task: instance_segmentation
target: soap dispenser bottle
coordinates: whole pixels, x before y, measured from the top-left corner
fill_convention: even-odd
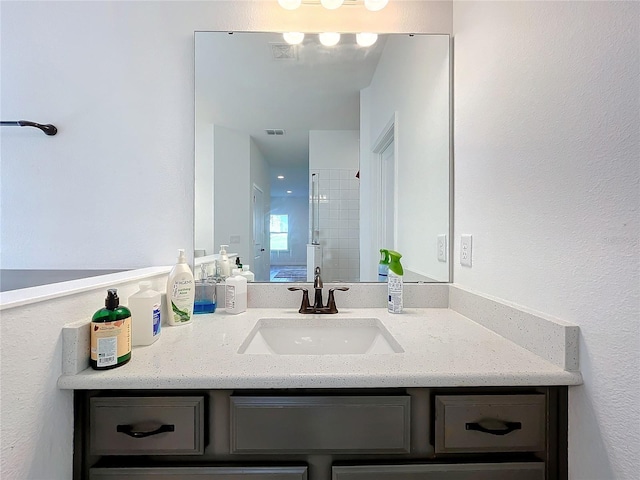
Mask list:
[[[195,293],[195,284],[193,275],[189,266],[186,261],[185,253],[184,249],[178,249],[178,262],[172,269],[168,278],[166,291],[169,322],[170,325],[183,325],[191,322],[194,307]]]
[[[231,267],[226,248],[228,248],[228,245],[222,245],[219,254],[219,259],[220,275],[224,280],[231,275]]]
[[[90,336],[90,366],[96,370],[103,370],[118,367],[127,363],[131,358],[131,313],[128,308],[120,305],[116,289],[109,289],[105,301],[105,308],[100,309],[93,315],[90,325],[91,329]]]

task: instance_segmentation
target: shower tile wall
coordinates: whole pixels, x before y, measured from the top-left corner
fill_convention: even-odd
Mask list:
[[[318,193],[320,197],[319,210],[319,239],[323,250],[322,275],[324,281],[343,281],[348,282],[359,281],[359,179],[355,176],[358,170],[352,169],[311,169],[309,173],[318,175]],[[310,225],[312,224],[310,207]]]

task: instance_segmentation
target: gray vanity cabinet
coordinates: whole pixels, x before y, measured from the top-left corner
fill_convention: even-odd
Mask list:
[[[143,468],[96,468],[91,470],[89,480],[307,480],[307,467],[298,467],[183,467],[169,467],[159,468],[155,467]]]
[[[492,464],[473,464],[453,465],[449,464],[397,465],[381,465],[359,466],[333,467],[332,472],[332,480],[470,480],[545,480],[545,465],[541,463],[494,463]]]
[[[567,480],[567,387],[500,387],[452,388],[225,390],[203,390],[75,391],[74,480],[429,480]]]

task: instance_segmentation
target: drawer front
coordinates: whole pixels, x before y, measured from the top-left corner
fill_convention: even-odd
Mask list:
[[[318,452],[363,453],[406,453],[410,451],[410,396],[311,396],[253,397],[231,396],[231,453],[314,453]]]
[[[435,405],[436,410],[435,427],[435,453],[528,452],[544,451],[545,447],[546,428],[545,397],[542,393],[530,395],[482,395],[436,396]]]
[[[332,480],[465,480],[545,480],[545,470],[544,463],[504,463],[482,464],[448,464],[396,465],[346,466],[333,466],[332,471]]]
[[[199,455],[204,453],[205,442],[204,433],[204,396],[195,397],[94,397],[90,399],[90,454],[95,455]]]
[[[228,480],[232,479],[243,480],[307,480],[307,467],[303,466],[295,467],[183,467],[115,468],[94,468],[90,470],[90,480]]]

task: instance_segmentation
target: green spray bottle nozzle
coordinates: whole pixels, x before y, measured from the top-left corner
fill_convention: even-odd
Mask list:
[[[399,276],[403,276],[403,268],[400,262],[401,254],[397,252],[392,250],[388,250],[389,258],[390,256],[389,270]]]
[[[379,263],[381,264],[388,265],[390,261],[389,252],[387,249],[380,249],[381,257],[381,258]]]

